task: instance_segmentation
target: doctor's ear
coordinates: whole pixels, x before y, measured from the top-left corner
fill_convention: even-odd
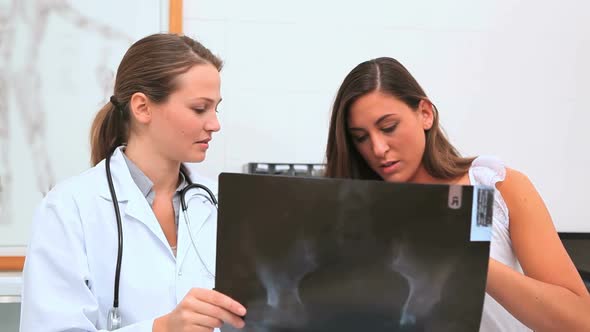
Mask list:
[[[149,105],[149,99],[145,94],[140,92],[135,92],[132,96],[129,103],[129,108],[131,113],[135,120],[142,124],[148,124],[151,120],[151,111]]]

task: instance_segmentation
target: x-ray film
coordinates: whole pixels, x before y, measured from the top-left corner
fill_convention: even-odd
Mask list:
[[[282,331],[477,331],[480,325],[485,289],[492,219],[493,189],[484,187],[437,185],[401,184],[374,181],[304,178],[223,173],[220,179],[216,274],[216,290],[228,295],[245,305],[247,310],[245,331],[269,332]],[[234,331],[232,327],[225,325],[221,331]]]

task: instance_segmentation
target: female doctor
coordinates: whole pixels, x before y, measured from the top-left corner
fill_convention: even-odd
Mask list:
[[[189,190],[184,197],[187,206],[185,218],[181,192],[190,182],[208,186],[212,185],[188,170],[182,162],[203,162],[213,133],[221,129],[216,114],[220,98],[220,71],[223,63],[201,44],[188,37],[169,34],[155,34],[142,39],[132,45],[123,58],[117,72],[114,93],[109,103],[100,110],[93,123],[91,133],[91,153],[93,168],[56,186],[43,200],[34,217],[31,238],[24,270],[20,331],[94,331],[119,328],[123,331],[211,331],[225,323],[241,329],[246,309],[234,300],[213,290],[214,282],[217,214],[214,196],[199,188]]]

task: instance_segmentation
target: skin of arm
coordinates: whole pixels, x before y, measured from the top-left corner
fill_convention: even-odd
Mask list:
[[[524,174],[508,168],[505,181],[497,183],[497,188],[502,195],[508,207],[510,215],[510,235],[514,251],[524,271],[524,275],[494,259],[490,259],[486,291],[515,317],[534,331],[590,331],[590,295],[559,238],[550,215],[542,199],[531,182]]]

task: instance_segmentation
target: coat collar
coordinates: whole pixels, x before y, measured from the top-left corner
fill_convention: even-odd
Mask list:
[[[148,202],[143,194],[135,183],[126,164],[121,147],[116,149],[111,158],[110,164],[113,183],[117,198],[119,204],[127,202],[122,208],[121,212],[123,221],[130,217],[143,223],[167,245],[167,241],[159,224]],[[188,204],[188,212],[191,224],[191,234],[196,235],[197,231],[210,216],[214,207],[211,207],[201,190],[190,190],[185,197]],[[105,199],[112,202],[110,191],[106,177],[106,159],[100,162],[96,167],[101,169],[104,174],[104,181],[99,191],[100,196]],[[185,232],[180,232],[179,226],[179,241],[187,241]],[[183,222],[184,218],[182,209],[179,214],[179,222]],[[186,252],[180,254],[184,256]]]
[[[111,157],[110,164],[112,179],[118,202],[124,202],[130,200],[130,197],[135,197],[138,193],[145,197],[146,195],[145,190],[150,191],[152,183],[148,184],[149,188],[139,188],[130,171],[128,164],[125,159],[126,158],[123,152],[123,147],[121,146],[116,149]],[[99,191],[101,197],[112,202],[112,198],[106,177],[106,159],[105,159],[95,166],[105,174],[105,180]],[[179,187],[184,187],[186,184],[186,179],[183,179],[183,184]]]
[[[136,190],[141,193],[138,188],[134,184],[130,173],[123,156],[122,147],[118,147],[111,156],[110,167],[113,183],[118,202],[123,202],[128,200],[130,195]],[[104,181],[99,191],[100,196],[112,202],[112,198],[106,176],[106,159],[103,159],[100,163],[95,166],[103,172],[104,176]]]

